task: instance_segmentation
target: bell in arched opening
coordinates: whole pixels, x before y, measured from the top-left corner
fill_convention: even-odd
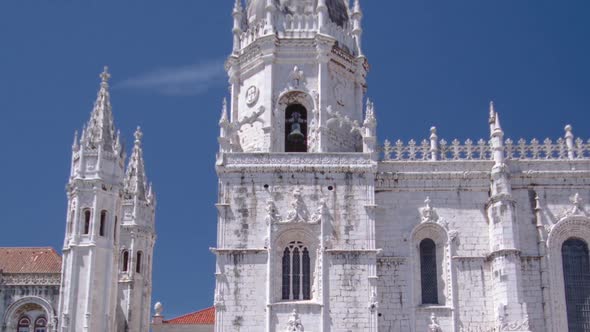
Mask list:
[[[307,152],[307,111],[305,107],[300,104],[292,104],[286,108],[285,115],[285,152]]]

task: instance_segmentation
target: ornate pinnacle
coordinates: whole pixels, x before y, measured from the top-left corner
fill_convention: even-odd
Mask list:
[[[140,127],[138,127],[134,134],[135,138],[135,142],[131,158],[130,159],[126,174],[125,183],[125,190],[128,195],[137,195],[138,199],[147,200],[146,193],[146,179],[142,148],[141,147],[141,141],[143,134]]]
[[[224,98],[222,104],[222,108],[221,117],[219,123],[221,125],[228,122],[228,118],[227,111],[228,111],[227,106],[227,100],[228,99]]]
[[[140,126],[138,126],[134,134],[135,140],[135,144],[136,146],[140,146],[141,145],[141,141],[143,137],[143,134],[141,130]]]
[[[73,151],[77,151],[79,150],[78,135],[78,131],[76,130],[75,132],[74,139],[72,147]]]
[[[242,0],[235,0],[234,8],[233,9],[234,13],[238,13],[241,14],[243,9],[242,8]]]
[[[354,0],[353,11],[354,15],[355,14],[361,13],[360,1],[358,0]]]
[[[495,110],[495,106],[493,101],[490,101],[489,111],[490,112],[489,119],[489,120],[491,124],[495,122],[496,113]]]
[[[109,72],[109,70],[108,66],[104,66],[103,72],[99,75],[102,81],[102,84],[107,84],[108,86],[108,81],[110,80],[111,76]]]
[[[92,149],[92,150],[101,148],[105,151],[112,152],[115,150],[115,144],[116,138],[111,106],[108,81],[110,77],[107,66],[104,70],[100,75],[101,79],[101,83],[90,119],[82,135],[82,140],[86,147]]]

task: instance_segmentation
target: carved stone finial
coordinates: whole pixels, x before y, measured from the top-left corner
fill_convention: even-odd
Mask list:
[[[142,134],[141,128],[142,127],[138,126],[134,134],[135,140],[135,144],[137,145],[141,145],[141,141],[143,137],[143,132]]]
[[[100,78],[101,78],[103,84],[107,84],[111,77],[108,66],[104,66],[103,72],[100,74]]]
[[[304,332],[304,328],[298,313],[296,309],[294,309],[290,316],[288,321],[287,324],[286,332]]]
[[[489,119],[490,123],[495,123],[495,119],[496,115],[494,102],[492,101],[490,101],[489,112]]]
[[[156,317],[161,317],[162,315],[163,310],[163,306],[161,302],[157,302],[154,306],[155,314]]]
[[[573,137],[573,128],[570,124],[566,125],[564,129],[566,133],[565,136],[566,138],[571,137]]]

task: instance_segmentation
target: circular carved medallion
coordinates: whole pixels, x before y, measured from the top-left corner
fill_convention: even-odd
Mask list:
[[[251,86],[247,89],[246,94],[246,102],[249,107],[255,106],[259,98],[259,89],[255,86]]]

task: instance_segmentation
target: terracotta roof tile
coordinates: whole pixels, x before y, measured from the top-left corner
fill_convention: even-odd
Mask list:
[[[61,273],[61,266],[62,262],[61,257],[53,248],[22,248],[16,247],[12,248],[0,247],[0,271],[8,274],[31,273]]]
[[[215,324],[215,307],[211,307],[206,309],[174,318],[169,320],[165,320],[164,324],[189,325],[211,325]]]

